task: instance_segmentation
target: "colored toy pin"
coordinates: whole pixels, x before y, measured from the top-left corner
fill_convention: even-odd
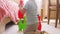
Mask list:
[[[37,15],[38,17],[38,30],[42,31],[41,30],[42,26],[41,23],[41,19],[40,21],[41,17],[42,16]]]
[[[18,18],[21,18],[19,19],[23,18],[24,14],[22,13],[21,8],[23,8],[23,0],[18,1],[21,3],[19,3],[19,7],[20,9],[18,11]]]
[[[18,25],[19,31],[23,31],[26,27],[26,16],[24,16],[22,21],[22,19],[19,20]]]
[[[24,17],[24,15],[19,9],[18,11],[18,18],[20,19]]]
[[[20,0],[20,8],[19,6],[20,10],[18,10],[18,18],[20,19],[18,23],[18,27],[20,31],[23,31],[26,27],[26,16],[23,16],[25,15],[21,12],[21,8],[23,8],[23,0]],[[23,20],[22,21],[22,19],[23,19]]]

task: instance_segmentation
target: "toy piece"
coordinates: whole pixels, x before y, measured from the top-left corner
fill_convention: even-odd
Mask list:
[[[20,19],[24,17],[24,15],[19,9],[18,11],[18,18]]]
[[[42,26],[41,23],[41,19],[40,21],[41,17],[42,16],[37,15],[38,17],[38,30],[42,31],[41,30]]]
[[[24,16],[22,20],[21,18],[18,23],[18,25],[19,31],[23,31],[26,27],[27,23],[26,22],[26,16]]]
[[[19,31],[23,31],[26,27],[26,15],[25,17],[21,10],[22,7],[23,9],[23,0],[20,0],[20,2],[19,6],[20,10],[18,10],[18,17],[20,20],[18,22],[18,27]]]

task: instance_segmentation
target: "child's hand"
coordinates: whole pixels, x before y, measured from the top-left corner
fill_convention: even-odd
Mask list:
[[[16,20],[21,20],[19,18]]]

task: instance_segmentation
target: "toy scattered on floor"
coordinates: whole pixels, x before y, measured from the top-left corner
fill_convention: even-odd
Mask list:
[[[18,22],[18,27],[19,31],[23,31],[26,27],[26,15],[25,17],[23,13],[21,13],[20,9],[18,12],[18,17],[20,20]]]
[[[22,20],[21,18],[18,23],[18,25],[19,31],[23,31],[26,27],[27,23],[26,22],[26,16],[24,16]]]
[[[42,31],[41,30],[42,28],[41,21],[41,16],[37,15],[38,17],[38,30]]]
[[[19,31],[23,31],[26,27],[26,16],[23,16],[25,15],[21,12],[21,8],[23,8],[23,0],[20,0],[19,8],[20,8],[18,11],[18,18],[21,20],[18,21],[18,25]]]
[[[19,9],[18,11],[18,18],[20,19],[24,17],[24,15]]]
[[[50,34],[48,32],[44,31],[38,31],[34,34]]]
[[[19,0],[20,4],[19,2],[19,7],[20,9],[18,11],[18,18],[21,18],[19,19],[23,18],[24,14],[22,13],[21,8],[23,8],[23,0]]]
[[[45,31],[41,31],[40,34],[47,34],[49,33]]]

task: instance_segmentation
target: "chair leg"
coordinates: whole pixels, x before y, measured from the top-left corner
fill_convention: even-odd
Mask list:
[[[48,25],[50,21],[50,10],[48,13]]]
[[[58,17],[58,12],[56,15],[56,19],[55,28],[57,27]]]
[[[57,21],[56,19],[55,27],[57,27]]]
[[[55,27],[57,27],[58,20],[59,12],[58,6],[59,2],[59,0],[56,1],[57,3],[56,9],[57,7],[56,12],[56,20]]]
[[[48,25],[50,21],[50,18],[48,18]]]
[[[43,21],[43,9],[41,9],[41,21]]]
[[[57,27],[58,19],[58,13],[57,11],[56,18],[55,29]]]
[[[59,25],[60,23],[60,17],[59,19]]]

